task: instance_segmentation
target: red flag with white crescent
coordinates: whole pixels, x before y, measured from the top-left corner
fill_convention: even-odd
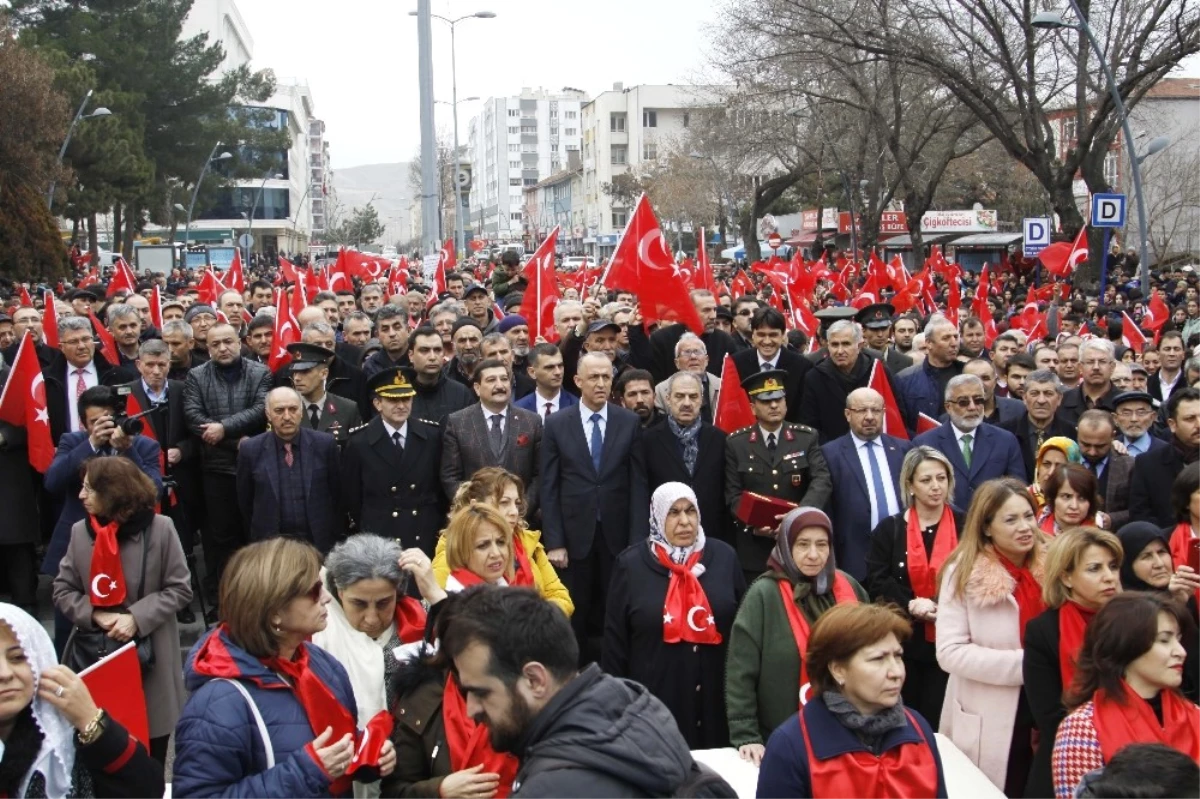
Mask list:
[[[273,373],[290,362],[291,357],[287,350],[287,346],[300,340],[299,327],[285,291],[281,290],[278,295],[276,305],[276,311],[271,352],[268,362],[269,368]],[[293,293],[301,293],[294,288]]]
[[[539,246],[522,270],[528,285],[523,295],[520,313],[529,323],[531,339],[540,336],[551,342],[555,342],[559,336],[554,325],[554,311],[561,297],[557,284],[554,264],[557,238],[560,228],[556,226]]]
[[[45,473],[54,457],[54,446],[51,436],[43,377],[31,332],[26,331],[23,337],[0,398],[0,419],[14,426],[26,428],[28,457],[31,465],[39,472]]]
[[[875,359],[872,365],[868,386],[880,394],[884,401],[884,417],[883,430],[884,434],[907,440],[908,434],[898,407],[886,369],[881,360]]]

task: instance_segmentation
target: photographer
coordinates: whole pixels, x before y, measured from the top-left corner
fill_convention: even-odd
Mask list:
[[[53,460],[44,477],[45,491],[62,502],[62,510],[47,548],[41,571],[53,577],[58,574],[60,563],[67,550],[72,526],[87,516],[80,497],[82,487],[81,468],[90,458],[101,456],[120,456],[128,458],[162,490],[159,443],[135,433],[136,419],[123,426],[127,400],[112,387],[97,386],[83,391],[77,402],[82,429],[76,432],[65,433],[60,440]],[[70,632],[70,623],[56,609],[55,648],[60,655]]]

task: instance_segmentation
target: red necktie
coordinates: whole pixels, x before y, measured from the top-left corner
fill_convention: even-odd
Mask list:
[[[75,389],[75,397],[77,401],[87,389],[87,386],[84,377],[84,370],[82,368],[74,370],[77,376],[77,381]]]
[[[292,443],[284,443],[285,453],[285,463],[290,469],[294,463],[294,458],[292,450]]]
[[[553,403],[547,402],[545,405],[545,409],[544,418],[548,419],[552,411]]]

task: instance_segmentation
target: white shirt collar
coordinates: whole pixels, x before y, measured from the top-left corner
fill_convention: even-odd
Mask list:
[[[763,439],[764,446],[768,440],[768,436],[772,435],[771,431],[767,431],[761,424],[758,427]],[[779,429],[774,432],[777,444],[781,439],[782,441],[784,427],[781,425]]]
[[[307,400],[304,401],[305,409],[307,412],[308,407],[313,404],[317,404],[319,411],[324,411],[324,407],[327,394],[317,399],[311,401]]]
[[[536,392],[536,403],[539,408],[544,408],[546,403],[551,403],[557,408],[560,404],[560,400],[562,393],[561,389],[555,393],[555,395],[551,397],[546,397],[541,394],[539,388]]]
[[[777,351],[774,357],[770,359],[764,359],[756,349],[755,353],[760,365],[765,364],[771,369],[777,368],[778,361],[783,348]]]
[[[506,418],[507,406],[503,411],[497,412],[489,411],[481,402],[480,406],[483,412],[485,422],[490,423],[492,417],[497,416],[501,418],[502,422]]]
[[[385,429],[388,438],[392,438],[394,433],[399,432],[402,439],[407,440],[407,431],[408,423],[407,419],[399,429],[393,427],[387,422],[381,418],[381,421]]]
[[[143,389],[148,398],[152,400],[158,399],[159,400],[165,399],[168,391],[168,386],[164,384],[162,391],[157,393],[153,391],[147,382],[143,378],[142,383]]]
[[[855,443],[856,449],[860,449],[865,445],[869,443],[881,445],[880,437],[877,437],[871,441],[861,438],[851,431],[850,435]]]
[[[82,367],[76,367],[68,362],[68,376],[75,376],[78,370],[82,370],[84,374],[98,377],[98,373],[94,361],[90,361]]]
[[[954,433],[957,442],[961,446],[961,442],[964,436],[968,435],[972,435],[972,444],[977,440],[977,435],[980,428],[978,427],[971,431],[967,432],[962,431],[950,422],[950,426]]]
[[[581,416],[585,422],[590,422],[593,414],[597,413],[601,416],[601,420],[605,425],[607,422],[608,403],[604,403],[601,409],[597,411],[593,411],[584,404],[581,401],[579,405]]]

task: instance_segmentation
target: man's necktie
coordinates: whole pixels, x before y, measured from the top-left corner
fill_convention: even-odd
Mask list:
[[[594,467],[597,473],[599,473],[601,464],[603,445],[603,440],[600,427],[600,422],[602,418],[599,413],[593,413],[590,418],[592,426],[590,446],[590,450]]]
[[[552,412],[553,403],[549,402],[546,402],[545,405],[544,415],[544,419],[548,419]]]
[[[776,451],[777,445],[776,433],[770,433],[768,436],[767,445],[767,449],[772,453]]]
[[[960,444],[962,456],[967,467],[970,468],[972,464],[972,451],[973,453],[972,443],[973,435],[967,434],[962,436]]]
[[[289,442],[284,444],[285,454],[285,463],[290,469],[294,463],[294,457],[292,449],[292,444]]]
[[[501,427],[501,423],[502,417],[498,414],[490,416],[490,422],[489,439],[493,455],[498,458],[503,448],[503,433]]]
[[[74,370],[77,377],[75,389],[75,397],[77,401],[83,393],[87,390],[87,386],[84,377],[85,372],[82,368]]]
[[[891,515],[891,509],[887,499],[886,489],[879,460],[878,449],[880,448],[877,442],[870,441],[866,443],[871,471],[872,482],[875,495],[875,506],[872,510],[873,514],[872,523],[873,528],[878,525],[881,520]]]
[[[318,428],[319,422],[319,407],[315,402],[308,405],[310,427],[315,430]]]
[[[395,431],[397,432],[393,432],[391,437],[394,445],[403,451],[403,441],[400,431]]]
[[[768,371],[772,369],[772,367],[768,362],[763,362],[760,366],[760,371]]]

